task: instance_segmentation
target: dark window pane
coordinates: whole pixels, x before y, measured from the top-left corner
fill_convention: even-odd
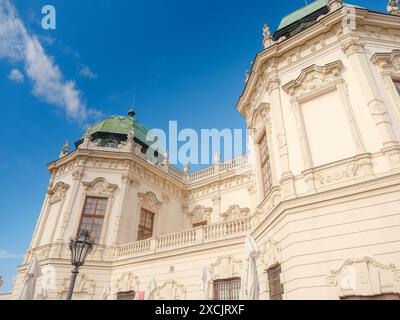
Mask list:
[[[147,239],[152,237],[153,235],[154,215],[155,214],[146,210],[142,209],[140,214],[138,232],[137,240],[139,241]]]
[[[108,199],[102,198],[91,197],[87,197],[84,208],[83,208],[81,220],[78,232],[83,229],[88,230],[95,243],[99,243],[100,239],[103,222]]]
[[[269,153],[267,139],[266,133],[262,138],[259,144],[260,155],[261,163],[261,172],[263,181],[264,193],[266,197],[268,193],[269,193],[272,187],[272,175],[270,163]]]
[[[399,95],[400,95],[400,81],[394,81],[395,86]]]
[[[273,300],[282,300],[283,298],[284,289],[280,279],[281,273],[281,267],[282,266],[278,265],[268,270],[268,278],[270,293],[270,299]]]
[[[121,292],[117,293],[117,300],[133,300],[135,299],[135,295],[136,295],[135,291],[130,291],[128,292]]]

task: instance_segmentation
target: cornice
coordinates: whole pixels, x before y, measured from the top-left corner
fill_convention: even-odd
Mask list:
[[[341,23],[344,16],[344,14],[341,9],[321,18],[319,22],[300,33],[292,37],[274,45],[269,48],[258,53],[253,64],[252,71],[241,96],[238,101],[237,106],[237,110],[245,117],[244,111],[249,104],[251,104],[251,98],[255,90],[255,87],[261,77],[265,77],[267,75],[262,70],[265,64],[272,59],[278,59],[282,57],[288,52],[297,48],[298,48],[316,37],[324,35],[331,31],[336,26]],[[372,25],[385,28],[400,29],[399,24],[400,17],[368,11],[367,9],[356,8],[356,17],[358,26]],[[308,57],[302,57],[302,59],[306,59]]]
[[[238,179],[245,178],[250,174],[252,169],[250,165],[230,171],[210,176],[209,178],[188,184],[175,178],[166,172],[132,153],[126,153],[95,150],[77,149],[65,157],[49,164],[48,167],[50,172],[60,178],[69,173],[75,174],[78,168],[81,178],[84,168],[93,168],[99,171],[103,171],[112,169],[124,175],[130,175],[135,178],[140,183],[141,178],[145,177],[149,181],[146,177],[153,175],[155,179],[162,180],[157,186],[170,185],[183,195],[189,193],[198,192],[205,189],[210,190],[221,185],[226,189],[235,188],[237,185],[229,185],[229,182]],[[109,162],[106,166],[103,162]],[[226,183],[230,186],[225,188]],[[61,173],[56,172],[61,169]]]

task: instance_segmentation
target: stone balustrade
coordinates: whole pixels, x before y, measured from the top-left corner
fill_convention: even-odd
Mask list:
[[[146,240],[131,244],[119,246],[116,255],[116,259],[125,259],[138,256],[154,254],[162,252],[170,251],[195,245],[199,245],[210,242],[242,236],[251,231],[251,217],[229,221],[222,223],[205,226],[178,233],[163,236]]]
[[[188,182],[193,183],[201,181],[209,178],[217,174],[220,174],[245,167],[250,164],[249,160],[249,156],[250,155],[246,154],[231,160],[221,163],[215,165],[192,173],[188,175]]]

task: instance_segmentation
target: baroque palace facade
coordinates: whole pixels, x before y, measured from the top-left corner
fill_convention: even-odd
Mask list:
[[[48,283],[38,280],[36,284],[36,299],[65,299],[71,275],[70,253],[67,241],[82,228],[89,228],[97,244],[78,276],[73,299],[144,299],[200,299],[202,292],[202,269],[207,266],[210,276],[209,299],[236,299],[240,288],[245,237],[250,233],[260,249],[257,261],[261,299],[400,299],[400,20],[398,6],[390,1],[387,14],[345,4],[338,0],[318,0],[284,18],[275,34],[271,35],[267,25],[264,29],[264,50],[258,53],[237,108],[248,124],[249,154],[193,173],[178,170],[165,159],[155,166],[146,161],[144,137],[147,131],[133,116],[113,116],[91,127],[72,153],[64,147],[59,159],[49,164],[51,179],[34,235],[23,262],[18,269],[10,299],[18,299],[31,260],[36,257],[43,269],[53,274]],[[149,284],[154,277],[157,286],[149,293]]]

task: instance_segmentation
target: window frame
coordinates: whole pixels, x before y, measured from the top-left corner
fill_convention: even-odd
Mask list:
[[[102,232],[104,227],[104,223],[107,211],[108,204],[109,202],[109,198],[105,197],[94,196],[86,195],[85,199],[80,218],[79,226],[77,231],[77,235],[81,231],[84,218],[91,219],[91,223],[90,225],[91,227],[89,231],[91,236],[97,245],[101,242]],[[101,219],[102,221],[101,226],[99,232],[98,239],[94,239],[92,232],[93,227],[95,218],[96,219]],[[87,206],[89,198],[90,199],[95,199],[96,201],[95,209],[94,210],[94,214],[86,214]],[[96,214],[99,203],[99,200],[105,200],[104,213],[105,214],[101,215]]]
[[[141,208],[140,211],[138,225],[137,237],[137,241],[143,241],[152,238],[154,235],[155,215],[155,213],[151,211],[144,208]],[[151,229],[146,226],[141,224],[142,220],[142,214],[145,213],[148,215],[151,215]],[[150,236],[144,238],[140,237],[139,237],[141,233],[141,230],[143,230],[150,233]],[[146,220],[147,222],[147,218],[146,216]]]
[[[284,290],[284,286],[282,282],[281,281],[281,277],[282,271],[281,264],[276,264],[268,269],[267,271],[269,290],[269,294],[270,300],[276,301],[279,300],[283,300]],[[275,288],[279,288],[276,291]]]
[[[131,290],[131,291],[122,292],[118,292],[116,298],[117,301],[134,301],[136,298],[136,291]],[[131,299],[120,299],[123,298],[127,298],[132,297],[133,295],[133,298]]]
[[[270,149],[269,146],[268,135],[265,130],[259,137],[257,144],[258,148],[258,153],[260,164],[261,183],[264,197],[265,199],[271,191],[273,187],[272,169]]]
[[[213,282],[213,286],[214,300],[219,301],[236,301],[240,300],[241,282],[241,278],[239,277],[235,277],[231,278],[214,280]],[[226,288],[219,289],[221,285],[227,284]],[[221,292],[223,292],[223,296],[219,296]],[[227,289],[227,295],[226,293],[225,289],[226,291]]]

